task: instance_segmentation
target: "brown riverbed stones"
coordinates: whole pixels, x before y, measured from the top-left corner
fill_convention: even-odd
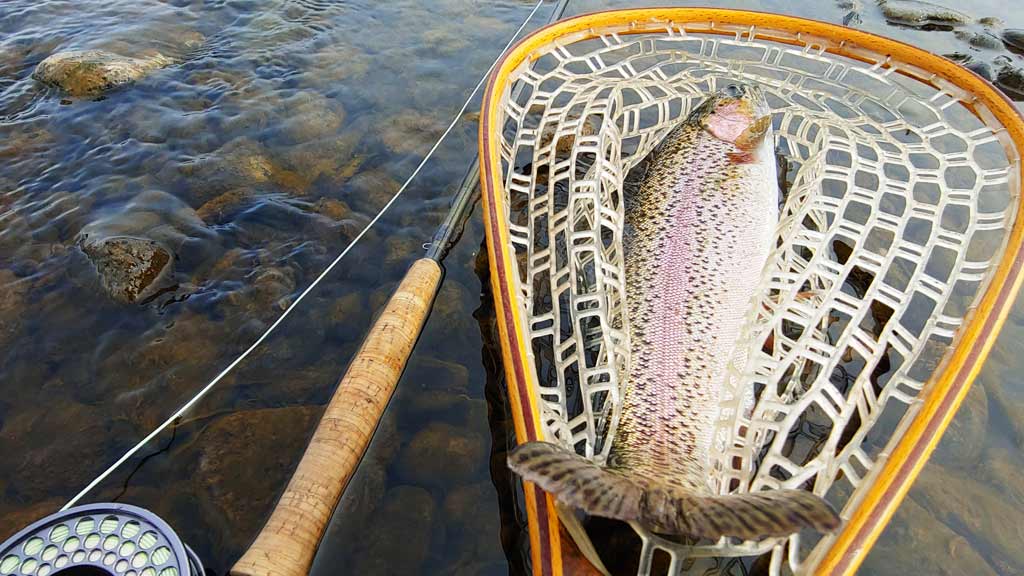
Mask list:
[[[104,289],[113,299],[127,303],[137,303],[152,293],[157,281],[166,276],[171,264],[171,255],[169,251],[153,240],[129,237],[112,237],[93,242],[84,242],[82,248],[95,266]]]
[[[127,57],[100,50],[84,50],[61,52],[51,55],[38,64],[33,74],[34,79],[57,87],[72,96],[91,96],[98,95],[106,91],[133,83],[154,70],[165,67],[173,63],[172,59],[158,53],[140,57]]]
[[[952,421],[945,431],[933,457],[939,462],[952,466],[966,468],[978,463],[987,440],[989,417],[989,397],[981,381],[977,381],[971,387],[963,403]]]
[[[375,516],[383,521],[363,533],[355,555],[352,573],[367,576],[409,574],[417,574],[430,554],[437,507],[435,500],[427,490],[414,486],[399,486],[389,490]]]
[[[197,464],[192,479],[195,492],[212,507],[207,517],[211,529],[228,536],[237,548],[268,515],[281,488],[287,482],[293,467],[301,457],[309,433],[313,428],[321,412],[320,407],[295,407],[259,409],[232,413],[215,419],[195,438],[193,445],[199,454],[192,457]]]
[[[966,14],[956,10],[928,2],[917,0],[881,0],[879,4],[886,19],[891,22],[916,27],[934,26],[943,27],[952,27],[970,23],[973,19]]]
[[[0,269],[0,349],[6,349],[9,344],[14,341],[23,323],[25,302],[28,289],[28,282],[19,278],[10,270]]]
[[[483,436],[472,430],[440,422],[433,422],[416,434],[401,451],[396,467],[401,477],[417,485],[442,487],[463,484],[476,478],[478,471],[486,460],[487,445]]]
[[[958,576],[968,574],[980,576],[997,576],[996,572],[966,538],[939,521],[913,499],[907,498],[901,505],[900,509],[871,550],[862,567],[863,573],[908,574],[926,574],[936,576]]]

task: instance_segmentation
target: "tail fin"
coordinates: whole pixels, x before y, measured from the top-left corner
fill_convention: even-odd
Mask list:
[[[779,490],[717,496],[698,495],[673,485],[645,479],[634,480],[615,468],[604,468],[575,453],[553,444],[542,442],[529,442],[519,446],[510,453],[508,463],[511,469],[528,481],[533,482],[565,503],[582,509],[592,515],[636,522],[654,531],[716,540],[722,536],[753,540],[771,536],[786,536],[806,528],[826,533],[838,527],[839,518],[826,502],[816,495],[800,490]]]

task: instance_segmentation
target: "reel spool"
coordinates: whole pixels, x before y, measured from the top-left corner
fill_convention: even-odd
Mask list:
[[[30,525],[0,545],[0,576],[206,576],[202,564],[195,554],[162,519],[147,510],[126,504],[102,503],[79,506],[57,512]]]

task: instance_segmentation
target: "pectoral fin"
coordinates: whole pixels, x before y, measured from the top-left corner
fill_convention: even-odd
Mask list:
[[[656,532],[685,535],[716,540],[723,536],[753,540],[775,536],[787,536],[806,528],[826,533],[838,527],[839,517],[822,498],[803,490],[777,490],[725,495],[697,494],[658,480],[628,477],[627,471],[604,467],[560,446],[543,442],[528,442],[510,452],[508,465],[525,480],[533,482],[565,504],[577,507],[592,515],[636,522]]]

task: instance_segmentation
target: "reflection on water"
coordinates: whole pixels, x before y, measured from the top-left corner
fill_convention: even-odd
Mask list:
[[[319,2],[313,0],[129,1],[14,0],[0,3],[0,437],[8,472],[0,476],[0,538],[62,504],[183,402],[256,338],[395,192],[532,5],[521,1]],[[297,460],[323,405],[371,319],[442,218],[450,195],[476,150],[476,124],[462,123],[394,209],[259,350],[192,412],[104,483],[90,498],[133,502],[162,514],[199,553],[212,573],[224,573],[258,529]],[[326,541],[317,574],[350,565],[358,573],[522,574],[526,542],[503,456],[510,436],[493,323],[485,266],[476,260],[483,234],[478,215],[447,263],[445,284],[409,369]],[[865,565],[865,573],[1015,574],[1024,570],[1019,519],[1024,505],[1019,469],[1024,438],[1024,389],[1018,375],[1024,343],[1024,310],[1011,316],[989,362],[931,463]],[[1024,26],[1024,16],[992,0],[971,3],[971,23],[929,31],[890,24],[874,1],[820,3],[803,0],[736,1],[728,5],[843,21],[942,53],[965,55],[988,66],[1011,94],[1024,59],[1010,47],[982,41]],[[130,86],[95,97],[69,98],[29,77],[37,64],[55,51],[97,49],[132,57],[158,53],[173,61]],[[139,303],[125,304],[111,297],[84,242],[124,236],[154,240],[171,255],[167,271]],[[578,0],[568,6],[571,14],[607,7],[606,2]]]

